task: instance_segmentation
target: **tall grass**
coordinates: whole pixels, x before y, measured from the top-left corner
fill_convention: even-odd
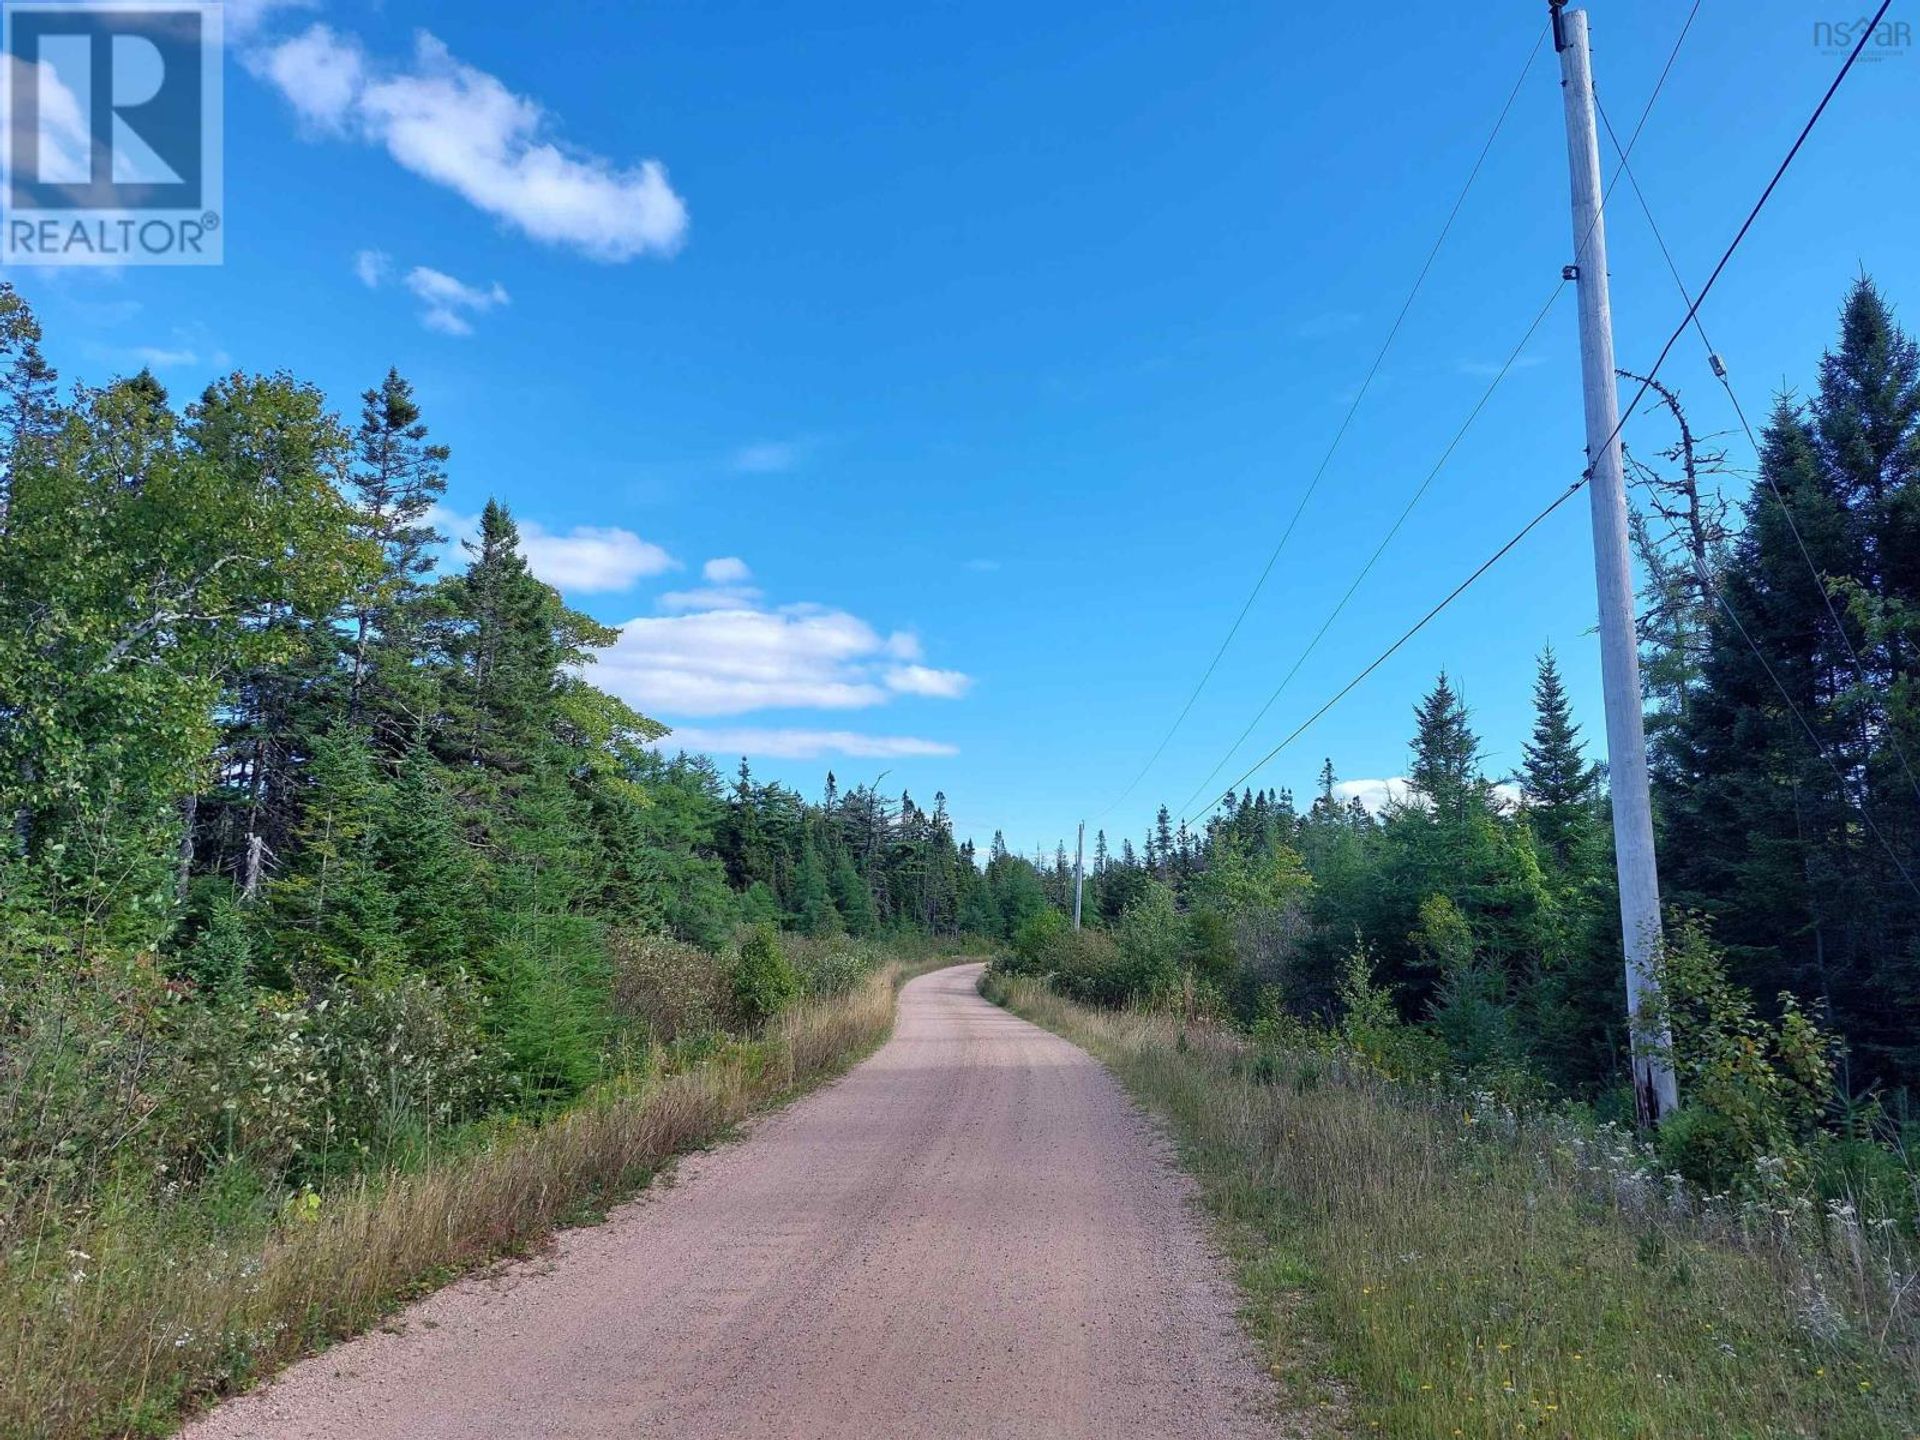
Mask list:
[[[507,1123],[474,1136],[466,1148],[361,1177],[337,1190],[301,1192],[269,1206],[237,1176],[231,1195],[216,1182],[171,1205],[141,1199],[100,1211],[82,1230],[48,1231],[0,1256],[0,1436],[20,1440],[163,1433],[183,1408],[238,1387],[325,1342],[361,1330],[404,1300],[498,1256],[522,1251],[561,1225],[584,1220],[637,1190],[671,1157],[719,1137],[749,1113],[844,1070],[889,1033],[900,967],[892,965],[831,998],[802,1002],[755,1040],[725,1042],[684,1070],[652,1068],[601,1088],[569,1111],[542,1124]]]
[[[1247,1295],[1252,1328],[1301,1411],[1351,1412],[1353,1433],[1402,1437],[1902,1437],[1920,1434],[1908,1275],[1871,1273],[1886,1262],[1850,1248],[1848,1216],[1837,1217],[1827,1254],[1727,1225],[1680,1197],[1628,1193],[1645,1178],[1634,1168],[1610,1167],[1564,1129],[1516,1122],[1510,1113],[1410,1096],[1323,1055],[1256,1050],[1233,1032],[1162,1015],[1086,1010],[1029,981],[991,979],[989,995],[1088,1048],[1170,1126],[1221,1225]]]

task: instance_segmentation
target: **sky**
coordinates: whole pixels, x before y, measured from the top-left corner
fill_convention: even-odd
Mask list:
[[[62,378],[96,383],[149,366],[182,402],[226,369],[287,370],[321,385],[347,416],[390,365],[412,381],[435,438],[453,447],[444,526],[458,534],[494,495],[517,515],[534,570],[623,635],[591,678],[675,729],[674,741],[817,794],[825,774],[948,801],[960,835],[1052,850],[1077,824],[1138,840],[1161,802],[1184,814],[1281,740],[1584,467],[1573,294],[1563,293],[1373,572],[1238,753],[1231,746],[1312,637],[1549,296],[1572,250],[1560,92],[1551,43],[1536,52],[1511,113],[1374,382],[1214,678],[1145,778],[1127,788],[1169,729],[1300,503],[1545,21],[1545,5],[770,5],[246,0],[228,5],[223,266],[9,272],[40,314]],[[1920,324],[1920,56],[1907,44],[1858,67],[1701,312],[1750,415],[1811,382],[1847,285],[1864,269]],[[1444,667],[1466,696],[1494,776],[1517,766],[1537,652],[1556,648],[1589,738],[1602,734],[1589,521],[1584,496],[1565,507],[1250,782],[1310,792],[1323,759],[1369,796],[1404,771],[1414,703]],[[1854,17],[1804,0],[1705,0],[1634,154],[1635,170],[1687,283],[1700,285],[1840,64],[1815,23]],[[1610,0],[1593,8],[1595,83],[1618,128],[1637,118],[1687,14],[1679,0]],[[1641,216],[1622,191],[1608,212],[1618,360],[1644,369],[1685,312]],[[1665,369],[1702,433],[1734,424],[1697,343],[1682,342]],[[1626,432],[1648,453],[1670,440],[1655,416]]]

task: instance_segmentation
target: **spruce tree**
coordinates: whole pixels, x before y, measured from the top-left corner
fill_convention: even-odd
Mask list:
[[[1594,802],[1598,787],[1598,768],[1586,759],[1553,651],[1550,646],[1541,652],[1534,690],[1535,720],[1531,741],[1522,744],[1521,786],[1528,816],[1543,850],[1564,868],[1595,823]]]

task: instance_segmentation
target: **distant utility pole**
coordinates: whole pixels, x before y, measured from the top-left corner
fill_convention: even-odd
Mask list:
[[[1596,128],[1586,11],[1564,9],[1565,0],[1549,0],[1555,42],[1561,61],[1571,183],[1575,264],[1569,272],[1577,287],[1589,485],[1598,595],[1610,791],[1621,913],[1637,1107],[1642,1123],[1656,1123],[1679,1105],[1667,1026],[1643,1023],[1641,1009],[1658,995],[1654,964],[1661,942],[1661,921],[1637,653],[1627,515],[1609,297],[1601,167]]]
[[[1084,821],[1080,821],[1078,826],[1074,874],[1074,901],[1073,920],[1074,930],[1081,929],[1082,910],[1084,833]]]

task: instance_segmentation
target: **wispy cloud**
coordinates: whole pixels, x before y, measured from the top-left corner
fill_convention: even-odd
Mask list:
[[[363,249],[356,252],[353,263],[354,274],[364,286],[371,289],[380,287],[390,276],[393,266],[392,257],[384,251],[376,249]]]
[[[703,578],[713,585],[737,585],[749,580],[752,574],[750,567],[740,557],[720,557],[707,560],[702,567]]]
[[[1333,789],[1335,798],[1342,801],[1358,800],[1370,814],[1380,815],[1395,807],[1423,807],[1427,802],[1405,777],[1388,777],[1337,781]],[[1521,793],[1516,785],[1501,781],[1492,787],[1497,802],[1510,807],[1520,803]]]
[[[937,669],[921,665],[894,666],[885,673],[887,686],[899,693],[935,698],[952,699],[963,697],[971,687],[973,678],[961,672]]]
[[[405,282],[408,288],[423,304],[422,323],[431,329],[453,336],[467,336],[473,333],[472,318],[509,303],[509,295],[497,281],[484,288],[470,285],[446,273],[424,266],[417,266],[408,272]]]
[[[152,346],[135,346],[128,353],[143,365],[152,368],[174,368],[197,365],[201,358],[195,350],[184,348],[172,348]]]
[[[672,255],[684,242],[688,226],[687,208],[654,158],[623,165],[555,140],[553,119],[539,102],[514,92],[493,75],[457,60],[438,37],[417,31],[413,54],[407,62],[385,63],[368,54],[358,38],[317,22],[299,35],[245,52],[246,65],[282,92],[311,135],[351,139],[382,147],[401,167],[454,192],[479,209],[543,243],[566,247],[599,262],[623,262],[644,255]]]
[[[1522,370],[1534,368],[1545,363],[1544,355],[1522,354],[1512,361],[1510,366],[1503,362],[1476,360],[1463,360],[1457,363],[1457,370],[1464,375],[1482,378],[1491,378],[1502,373],[1503,369]]]
[[[998,571],[1001,567],[1001,563],[998,559],[980,558],[975,558],[967,561],[964,568],[970,572],[981,573],[990,573]]]
[[[263,29],[274,14],[281,11],[310,11],[318,8],[318,0],[224,0],[222,7],[225,39],[230,44],[251,41]]]
[[[658,749],[672,751],[681,749],[717,755],[796,760],[812,760],[832,755],[885,759],[952,756],[959,753],[956,745],[915,737],[867,735],[843,730],[816,730],[792,728],[729,728],[707,729],[687,726],[654,743]]]
[[[795,468],[801,458],[803,447],[798,441],[761,441],[742,446],[731,456],[731,466],[736,472],[746,474],[768,474],[785,473]]]

